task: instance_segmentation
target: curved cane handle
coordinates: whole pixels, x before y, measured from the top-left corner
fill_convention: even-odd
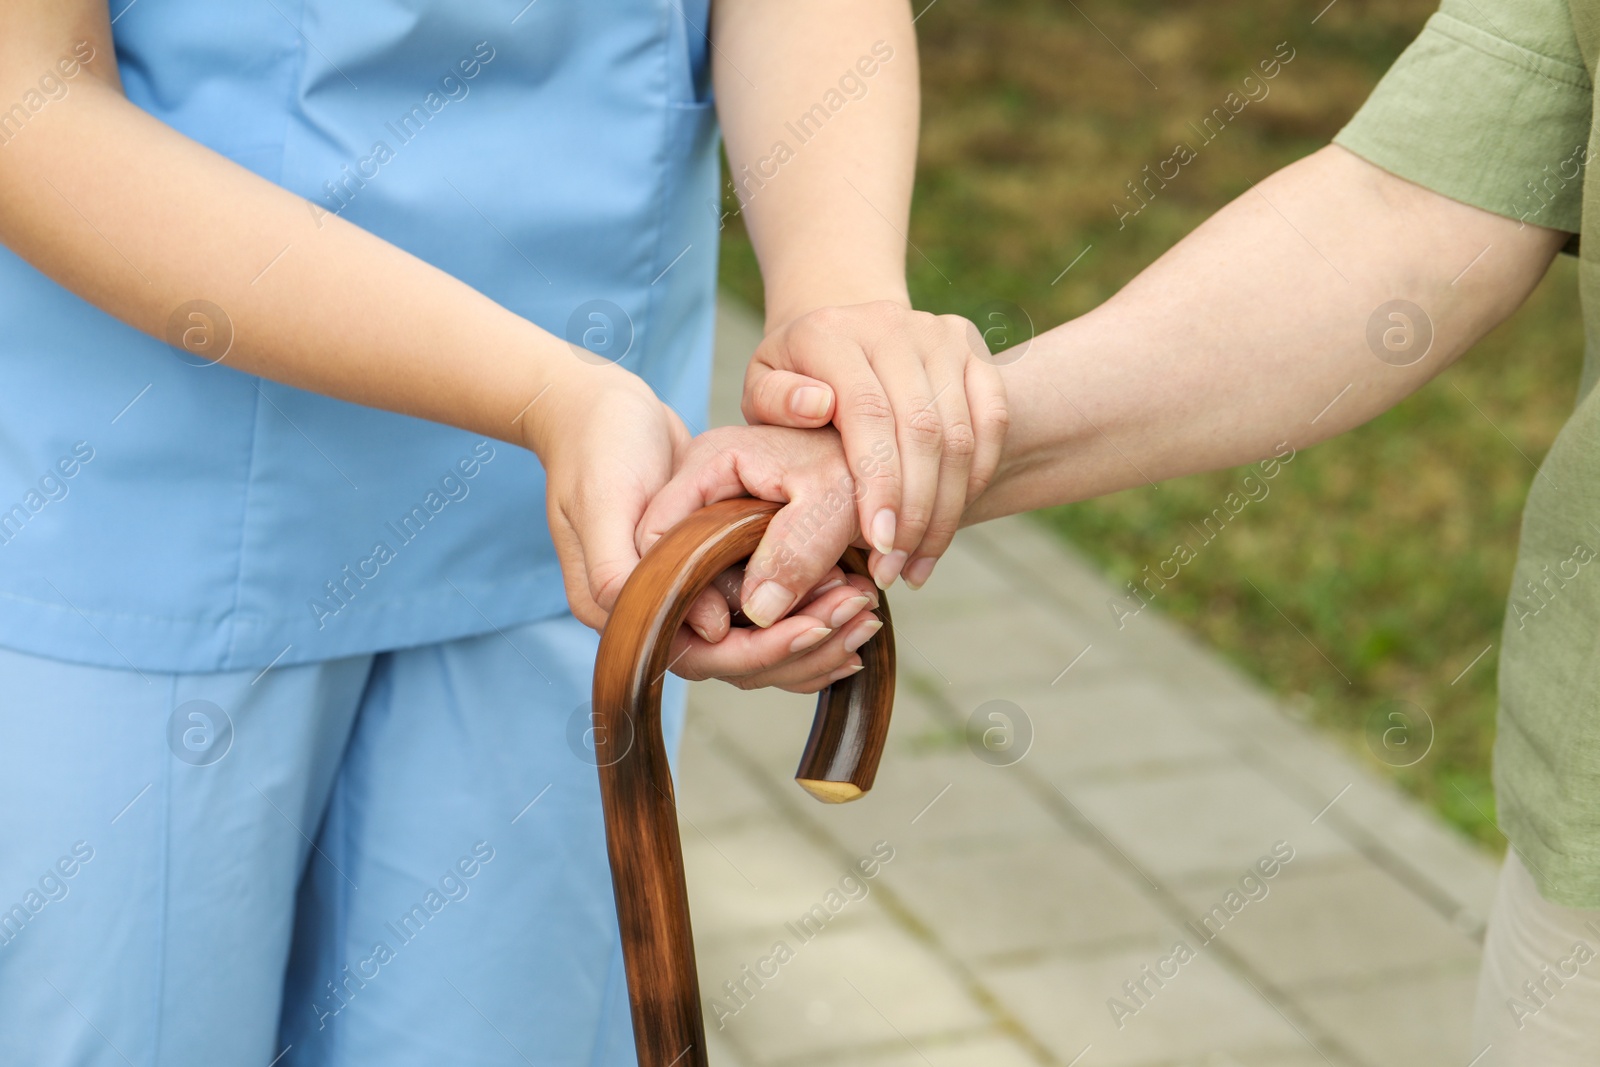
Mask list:
[[[606,832],[639,1064],[643,1067],[705,1067],[707,1061],[674,792],[661,731],[660,706],[671,643],[695,597],[720,573],[751,555],[779,505],[740,498],[710,505],[675,526],[648,552],[628,580],[602,634],[595,668],[592,715]],[[836,803],[856,799],[871,788],[889,725],[895,680],[893,639],[886,600],[880,599],[881,632],[861,650],[864,670],[820,692],[812,731],[797,771],[796,780],[819,800]],[[840,562],[845,571],[867,575],[865,554],[853,547]]]

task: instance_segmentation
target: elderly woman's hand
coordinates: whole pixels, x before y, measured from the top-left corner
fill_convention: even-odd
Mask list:
[[[672,480],[651,499],[637,530],[640,555],[674,525],[698,509],[719,500],[746,495],[784,504],[772,519],[765,536],[740,576],[731,572],[721,590],[708,590],[697,600],[673,650],[674,672],[689,678],[719,677],[743,687],[773,686],[809,693],[861,669],[857,650],[881,628],[871,613],[879,595],[869,579],[841,573],[836,564],[848,545],[859,543],[856,479],[852,477],[837,433],[831,429],[798,430],[775,427],[729,427],[709,431],[690,443]],[[759,629],[730,627],[730,610],[741,610]]]

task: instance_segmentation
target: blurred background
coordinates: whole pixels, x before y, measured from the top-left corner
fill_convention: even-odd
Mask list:
[[[1184,3],[1142,0],[1077,5],[1070,0],[918,0],[923,92],[922,141],[911,229],[910,283],[917,307],[972,316],[988,301],[1020,304],[1041,331],[1095,307],[1250,183],[1328,143],[1437,6],[1432,0]],[[1489,849],[1501,851],[1489,778],[1499,637],[1525,496],[1538,463],[1573,404],[1582,349],[1574,261],[1562,256],[1525,307],[1441,378],[1369,426],[1297,456],[1262,503],[1252,506],[1164,591],[1159,608],[1264,685],[1294,714],[1314,724]],[[1178,535],[1236,486],[1242,472],[1225,470],[1040,513],[1033,518],[1094,561],[1118,587],[1170,551]],[[1258,63],[1289,58],[1263,98],[1251,102],[1145,205],[1127,187],[1174,151]],[[1396,699],[1424,708],[1436,730],[1430,758],[1400,769],[1374,757],[1366,736],[1374,715]],[[762,297],[754,256],[730,193],[721,267],[724,288],[754,308]]]

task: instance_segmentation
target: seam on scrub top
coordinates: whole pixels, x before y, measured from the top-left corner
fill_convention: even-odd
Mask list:
[[[658,192],[655,208],[654,233],[646,271],[653,270],[660,261],[669,196],[660,178],[665,177],[670,133],[674,116],[670,106],[672,33],[669,9],[677,7],[673,0],[658,4],[661,66],[660,71],[660,132],[654,161]],[[647,288],[643,322],[637,334],[646,339],[646,346],[641,352],[641,365],[656,352],[655,341],[650,325],[655,316],[656,300],[655,284],[651,283]],[[691,433],[697,434],[703,430],[690,426]],[[682,17],[687,23],[687,15],[683,13]]]
[[[284,183],[289,132],[293,128],[295,116],[299,111],[299,88],[305,76],[306,56],[307,49],[304,43],[303,27],[305,20],[306,0],[302,0],[298,13],[298,21],[294,28],[301,38],[299,46],[293,49],[295,58],[294,67],[287,81],[283,135],[280,140],[278,172],[275,183],[289,191]]]
[[[263,396],[262,388],[265,383],[259,377],[255,377],[254,401],[251,420],[250,449],[242,502],[240,507],[238,544],[235,554],[236,565],[233,597],[223,622],[227,635],[223,663],[231,665],[237,652],[238,632],[237,624],[245,566],[245,545],[254,487]]]
[[[253,375],[255,388],[251,422],[250,449],[243,498],[240,511],[238,546],[235,554],[236,566],[233,600],[223,621],[227,636],[222,660],[225,665],[233,663],[238,651],[239,630],[238,622],[245,565],[245,549],[256,468],[264,379]],[[290,75],[285,81],[285,122],[279,144],[279,159],[275,184],[289,192],[283,182],[287,151],[288,134],[298,109],[298,88],[304,76],[306,49],[303,43],[294,49],[295,62]],[[297,35],[304,41],[305,0],[301,1],[294,26]]]
[[[675,0],[669,0],[663,9],[662,56],[662,129],[657,156],[657,173],[665,176],[674,146],[670,135],[681,121],[694,117],[688,132],[698,134],[703,111],[710,108],[712,122],[717,124],[715,86],[708,81],[706,99],[681,102],[672,99],[672,66],[674,49],[668,8],[676,11],[684,29],[684,60],[691,64],[689,83],[693,96],[692,50],[688,44],[688,33],[701,32]],[[651,271],[660,263],[666,232],[666,219],[677,195],[689,189],[686,166],[677,169],[670,182],[661,181],[656,214],[655,249],[651,256]],[[656,283],[651,281],[647,293],[645,324],[647,330],[657,304]],[[697,435],[711,426],[708,408],[699,426],[689,425],[690,433]],[[672,381],[677,385],[686,366],[682,361],[662,371],[673,371]],[[719,156],[716,196],[721,196]],[[674,407],[674,412],[688,425],[690,420]],[[651,353],[658,352],[653,337],[649,341]],[[713,272],[712,302],[714,306],[716,278]],[[707,361],[714,364],[714,344]],[[687,165],[690,158],[686,151],[682,157]],[[644,329],[640,336],[650,337]],[[710,60],[708,45],[707,65]]]

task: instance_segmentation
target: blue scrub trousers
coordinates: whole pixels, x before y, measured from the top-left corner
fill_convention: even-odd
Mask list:
[[[568,615],[482,636],[344,660],[235,672],[176,675],[82,666],[0,650],[0,1065],[36,1067],[261,1067],[633,1064],[634,1055],[587,714],[596,635]],[[670,751],[681,732],[684,687],[670,678],[664,720]]]

